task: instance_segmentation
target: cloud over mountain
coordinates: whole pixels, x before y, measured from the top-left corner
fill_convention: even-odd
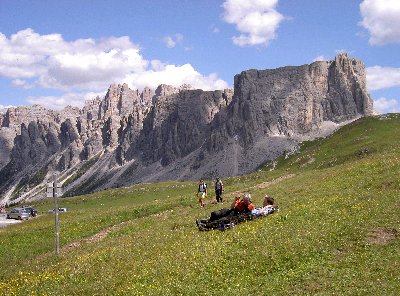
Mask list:
[[[399,112],[400,108],[400,106],[399,102],[395,99],[388,99],[384,97],[380,97],[380,98],[374,100],[374,110],[381,114],[390,113],[394,113]]]
[[[384,67],[376,66],[366,68],[367,75],[368,89],[372,91],[372,90],[376,90],[394,87],[400,87],[400,68]]]
[[[360,5],[360,10],[362,18],[360,25],[369,31],[370,35],[369,41],[371,45],[382,45],[390,43],[400,43],[400,1],[396,0],[364,0]]]
[[[276,32],[280,24],[284,20],[284,16],[279,13],[276,9],[279,0],[266,0],[268,1],[252,0],[245,1],[237,0],[226,0],[223,4],[224,12],[223,19],[228,23],[236,25],[236,28],[241,34],[232,38],[234,44],[239,46],[268,45],[272,40],[276,38]]]
[[[146,86],[153,87],[161,83],[169,83],[175,86],[190,83],[193,87],[207,89],[224,88],[228,86],[226,82],[218,78],[216,74],[203,75],[194,69],[190,64],[180,65],[174,65],[164,64],[157,60],[150,61],[145,59],[140,51],[140,47],[132,42],[128,36],[116,37],[109,37],[97,40],[91,38],[68,41],[64,40],[61,34],[55,34],[41,35],[29,27],[8,37],[0,32],[0,77],[12,79],[11,83],[14,87],[26,89],[37,88],[54,89],[68,93],[59,98],[53,97],[60,107],[66,102],[65,97],[74,98],[70,103],[81,105],[76,94],[104,91],[111,83],[124,81],[133,87],[142,88]],[[30,102],[40,103],[48,107],[55,108],[54,103],[48,104],[50,97],[29,98]],[[177,34],[172,41],[175,45],[183,36]]]

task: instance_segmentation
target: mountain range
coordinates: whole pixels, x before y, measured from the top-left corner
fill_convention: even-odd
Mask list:
[[[330,61],[318,61],[308,65],[283,67],[278,69],[244,71],[234,77],[234,89],[204,91],[185,85],[178,88],[162,84],[156,89],[132,90],[125,84],[112,84],[104,98],[97,97],[85,103],[84,108],[68,107],[60,111],[49,110],[39,105],[10,108],[0,113],[0,194],[2,203],[8,204],[46,198],[46,184],[55,180],[63,184],[64,196],[78,195],[113,187],[129,186],[135,183],[152,182],[163,180],[189,180],[240,175],[254,170],[265,162],[272,162],[279,156],[294,153],[301,142],[329,135],[337,128],[360,117],[373,115],[373,104],[366,87],[365,67],[363,62],[342,53]]]

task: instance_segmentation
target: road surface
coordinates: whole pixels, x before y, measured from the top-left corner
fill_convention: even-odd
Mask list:
[[[22,222],[22,221],[14,219],[8,219],[6,218],[6,214],[0,214],[0,228],[2,228],[12,224],[18,223]]]

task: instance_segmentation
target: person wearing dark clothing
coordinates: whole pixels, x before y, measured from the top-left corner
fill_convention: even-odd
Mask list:
[[[221,179],[217,177],[216,179],[215,186],[215,192],[217,204],[219,202],[223,203],[222,195],[223,191],[224,193],[224,184],[223,184]]]

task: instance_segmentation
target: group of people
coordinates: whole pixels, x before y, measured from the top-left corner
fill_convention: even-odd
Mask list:
[[[197,193],[198,200],[200,205],[200,207],[204,207],[205,205],[204,201],[208,194],[208,189],[207,185],[204,181],[203,179],[200,179],[198,186]],[[224,185],[222,181],[219,177],[216,177],[215,183],[214,185],[216,200],[217,203],[221,202],[222,203],[223,202],[222,195],[223,191],[224,193]]]
[[[222,230],[232,227],[238,223],[256,218],[270,214],[274,212],[277,208],[274,203],[274,200],[271,196],[265,195],[263,203],[261,207],[255,207],[251,199],[251,194],[247,192],[242,195],[242,198],[239,194],[235,194],[234,200],[229,208],[225,208],[215,211],[213,211],[208,219],[200,219],[195,221],[199,229],[200,230],[204,231],[218,228]]]

